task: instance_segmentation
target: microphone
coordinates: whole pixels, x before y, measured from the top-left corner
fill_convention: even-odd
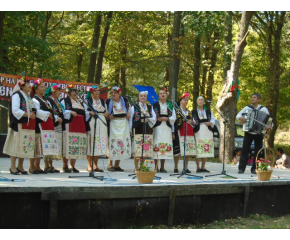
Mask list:
[[[206,102],[212,103],[214,101],[210,100],[206,100]]]
[[[125,97],[131,98],[135,98],[129,95],[125,95]]]

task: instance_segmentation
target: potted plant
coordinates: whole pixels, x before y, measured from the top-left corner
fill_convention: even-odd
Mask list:
[[[139,170],[135,170],[136,175],[138,180],[138,183],[152,183],[156,173],[156,170],[151,171],[151,167],[154,162],[155,161],[145,160],[140,159],[139,164],[140,169]]]
[[[261,158],[257,159],[259,154],[258,152],[256,160],[256,172],[258,177],[258,181],[269,181],[271,177],[273,171],[271,167],[271,163],[273,163],[267,159]],[[265,151],[269,150],[273,152],[272,149],[268,148],[265,147],[264,149]],[[273,158],[273,154],[268,154],[269,160],[272,156]],[[262,149],[259,151],[260,152]]]

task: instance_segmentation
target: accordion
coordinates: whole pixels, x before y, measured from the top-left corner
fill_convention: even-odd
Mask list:
[[[256,133],[261,134],[265,134],[266,132],[266,127],[263,125],[269,125],[272,123],[272,119],[269,114],[266,113],[262,111],[251,109],[249,109],[245,111],[247,112],[242,114],[246,119],[246,121],[243,125],[243,131],[248,132]]]

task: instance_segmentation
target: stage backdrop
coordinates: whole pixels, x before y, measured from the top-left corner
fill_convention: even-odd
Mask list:
[[[0,73],[0,100],[10,100],[11,98],[11,94],[14,87],[18,82],[21,78],[23,76],[16,75],[4,74]],[[50,86],[54,83],[60,84],[63,93],[61,94],[60,98],[66,97],[66,95],[65,90],[67,85],[72,84],[82,93],[86,92],[88,86],[92,86],[96,84],[78,82],[68,81],[57,80],[41,78],[43,81],[46,87]],[[101,93],[100,97],[104,99],[107,99],[108,95],[108,86],[100,86]],[[39,78],[34,77],[30,77],[26,76],[32,82],[33,80],[37,80]]]

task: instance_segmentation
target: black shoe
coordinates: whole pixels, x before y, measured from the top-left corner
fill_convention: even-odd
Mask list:
[[[79,169],[78,171],[77,169],[73,167],[74,168],[70,168],[69,170],[74,173],[79,173]]]
[[[28,175],[28,172],[26,171],[22,171],[18,168],[16,168],[18,172],[19,172],[23,175]]]
[[[113,167],[107,167],[107,171],[114,172],[115,172],[115,168]]]
[[[63,170],[64,173],[71,173],[71,171],[68,167],[64,167]]]
[[[47,172],[41,169],[39,170],[37,170],[39,174],[47,174]]]
[[[10,169],[12,168],[9,169],[10,173],[10,174],[15,175],[20,175],[18,171],[14,172]]]
[[[187,168],[186,173],[190,173],[192,172],[188,169]]]
[[[197,173],[199,173],[203,171],[201,169],[197,169],[196,172]]]
[[[104,172],[102,169],[96,168],[92,171],[97,172]]]
[[[179,173],[178,170],[179,169],[174,169],[174,173]]]
[[[32,174],[38,174],[40,173],[36,170],[30,170],[29,168],[29,173]]]
[[[168,172],[164,169],[160,169],[160,173],[166,173]]]
[[[256,174],[256,170],[251,170],[251,172],[252,174]]]
[[[240,174],[244,173],[244,170],[239,170],[238,173]]]
[[[114,166],[115,171],[122,172],[123,172],[125,171],[121,168],[120,167],[116,168]]]
[[[54,173],[54,170],[48,167],[49,168],[45,168],[44,171],[46,173]]]
[[[59,173],[61,171],[59,170],[58,170],[53,167],[51,168],[54,173]]]
[[[201,172],[206,172],[210,173],[210,171],[206,169],[201,169]]]

